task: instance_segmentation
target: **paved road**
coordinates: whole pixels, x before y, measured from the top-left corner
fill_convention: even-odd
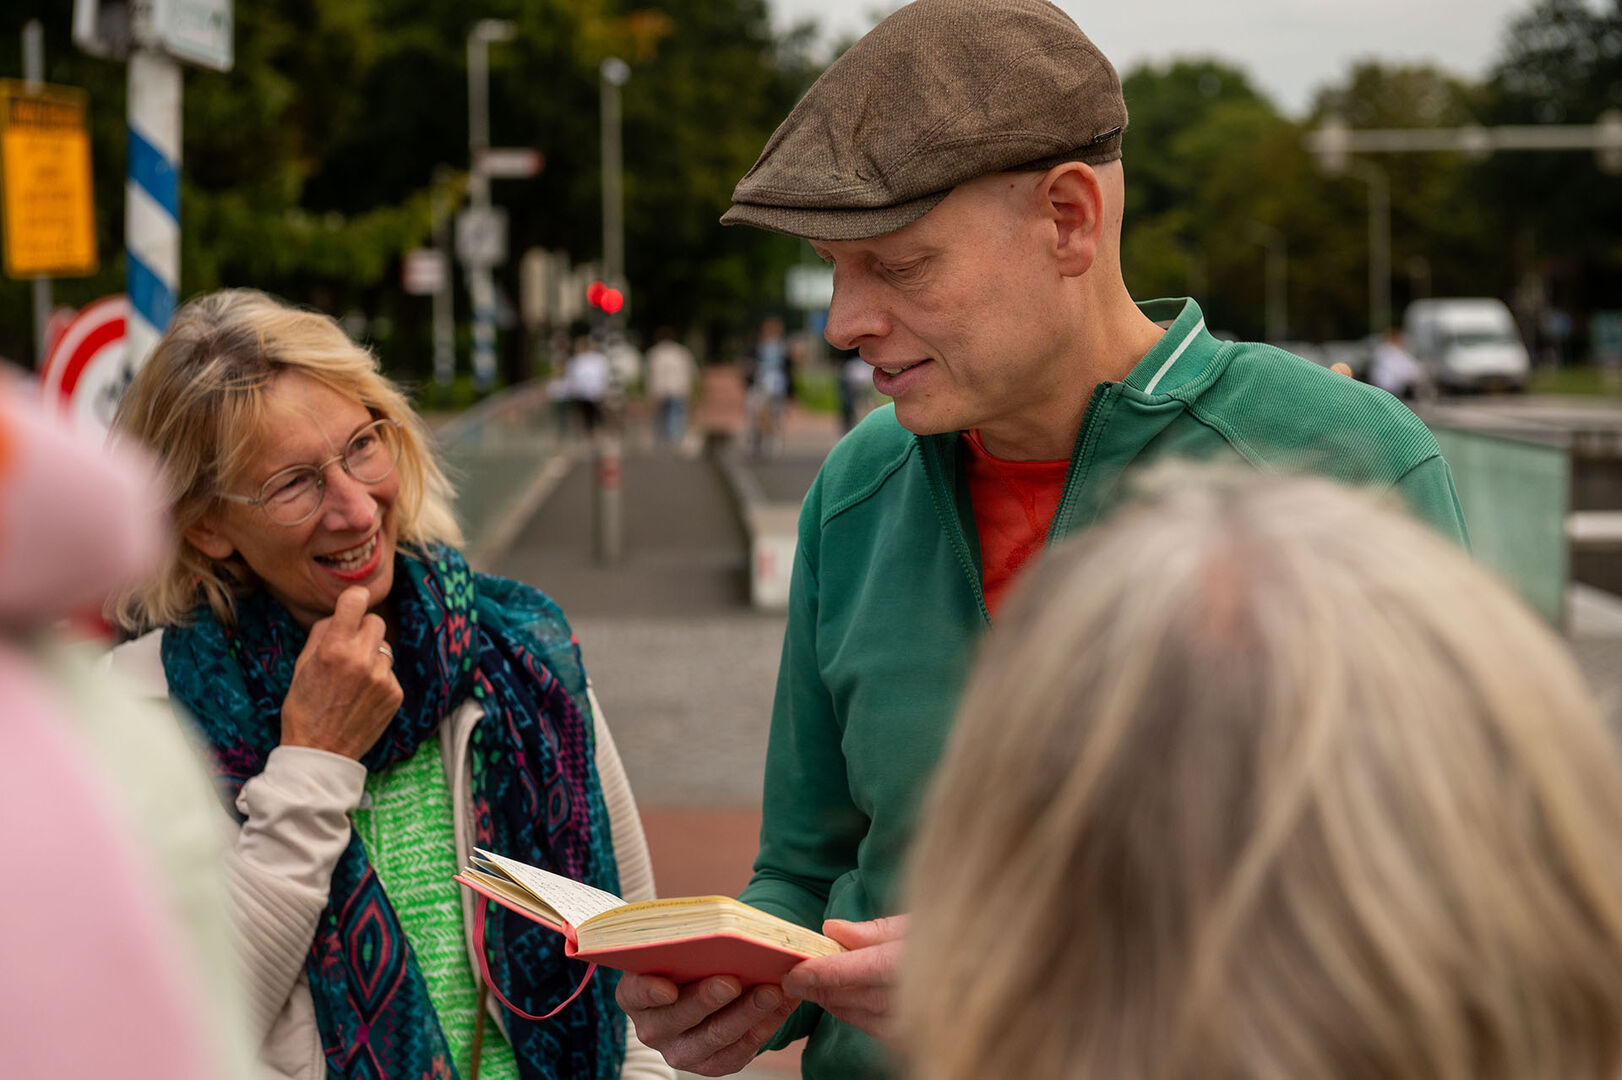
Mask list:
[[[555,598],[572,619],[594,617],[706,616],[736,612],[748,605],[746,539],[726,486],[707,459],[632,451],[624,458],[622,491],[624,554],[619,566],[597,566],[592,557],[593,462],[584,458],[573,467],[495,565],[494,572],[532,582]]]
[[[758,838],[761,783],[772,696],[785,619],[748,608],[748,543],[730,490],[709,458],[654,450],[633,436],[623,463],[624,558],[616,568],[598,567],[592,556],[592,463],[584,458],[574,465],[490,569],[532,583],[552,595],[568,614],[639,801],[660,891],[664,895],[736,894],[747,881]],[[771,499],[799,500],[836,433],[820,418],[799,418],[784,457],[747,465]],[[798,1075],[798,1051],[764,1055],[743,1075],[765,1079]]]

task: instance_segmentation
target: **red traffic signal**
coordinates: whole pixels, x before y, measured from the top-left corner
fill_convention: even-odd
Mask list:
[[[624,295],[620,290],[608,287],[603,281],[594,281],[587,287],[586,296],[588,303],[610,315],[615,314],[624,307]]]

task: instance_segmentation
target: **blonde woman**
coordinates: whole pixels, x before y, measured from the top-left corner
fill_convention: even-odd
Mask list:
[[[928,806],[910,885],[913,910],[899,1022],[915,1076],[932,1080],[1191,1080],[1613,1080],[1622,1074],[1622,765],[1597,710],[1560,642],[1496,581],[1423,525],[1328,482],[1201,474],[1160,477],[1145,500],[1053,556],[1023,584],[980,659]]]
[[[201,297],[183,308],[122,401],[115,430],[157,455],[179,539],[161,572],[116,603],[116,619],[137,637],[115,651],[114,664],[189,710],[211,747],[235,819],[231,893],[244,944],[253,1014],[268,1072],[295,1080],[666,1079],[670,1069],[628,1032],[609,981],[599,980],[554,1020],[536,1018],[566,998],[583,970],[564,956],[562,938],[524,920],[493,913],[483,953],[473,939],[473,907],[449,878],[478,844],[630,896],[653,893],[648,854],[624,772],[590,692],[568,624],[551,600],[526,585],[472,572],[461,554],[447,486],[422,423],[368,351],[353,344],[330,317],[289,307],[261,293],[237,289]],[[486,962],[496,989],[523,1013],[498,1007],[480,978]]]

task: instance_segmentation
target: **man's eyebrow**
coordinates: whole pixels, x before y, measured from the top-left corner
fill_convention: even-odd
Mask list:
[[[936,257],[942,250],[936,245],[916,245],[899,252],[883,254],[879,256],[880,261],[887,263],[912,263]]]

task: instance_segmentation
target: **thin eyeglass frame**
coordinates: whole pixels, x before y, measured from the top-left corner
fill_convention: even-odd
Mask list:
[[[326,478],[327,468],[336,463],[352,480],[365,485],[380,483],[394,473],[398,466],[398,453],[403,447],[399,440],[400,422],[384,417],[372,421],[356,430],[345,443],[342,451],[317,464],[292,466],[275,473],[260,486],[259,496],[252,497],[226,492],[220,492],[218,498],[246,505],[258,507],[273,524],[290,527],[302,524],[319,513],[324,503],[328,483]],[[281,521],[274,516],[267,506],[262,494],[283,476],[310,468],[315,470],[318,499],[309,511],[293,521]],[[352,445],[368,431],[377,432],[389,462],[389,468],[374,479],[362,479],[351,471],[347,458]],[[396,440],[391,449],[387,437],[381,433],[392,429]]]

